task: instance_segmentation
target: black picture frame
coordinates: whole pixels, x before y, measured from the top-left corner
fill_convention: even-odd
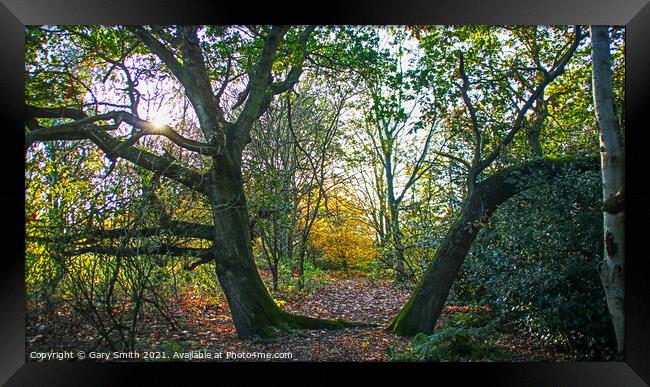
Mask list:
[[[650,384],[650,285],[647,261],[648,254],[644,244],[650,211],[647,201],[650,191],[643,182],[647,177],[645,156],[650,128],[645,110],[650,104],[650,5],[647,0],[614,1],[610,0],[583,0],[568,2],[564,0],[531,1],[507,0],[492,1],[466,0],[427,1],[423,0],[332,2],[318,4],[269,2],[264,4],[228,2],[152,0],[141,1],[115,0],[66,1],[62,0],[2,0],[0,7],[0,62],[3,134],[2,149],[4,181],[0,186],[0,208],[5,212],[0,265],[0,380],[9,385],[117,385],[135,381],[136,376],[152,384],[199,376],[220,384],[226,377],[239,379],[241,386],[252,376],[267,384],[285,384],[295,382],[306,385],[350,382],[368,384],[374,382],[421,383],[413,377],[423,377],[426,384],[463,384],[533,386],[641,386]],[[257,24],[549,24],[601,24],[626,26],[626,251],[626,353],[624,362],[542,363],[407,363],[256,363],[252,364],[232,363],[154,363],[25,362],[24,219],[24,76],[24,26],[30,24],[235,24],[251,22]]]

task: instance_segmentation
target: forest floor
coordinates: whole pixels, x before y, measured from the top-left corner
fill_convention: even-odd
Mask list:
[[[281,361],[389,361],[389,356],[387,352],[389,348],[404,348],[409,345],[410,339],[388,333],[384,329],[408,299],[408,291],[396,286],[389,279],[379,280],[356,274],[329,273],[314,292],[273,292],[274,299],[286,310],[293,313],[314,317],[378,323],[380,327],[352,328],[333,330],[304,330],[292,332],[280,332],[277,338],[263,342],[238,339],[225,300],[209,300],[196,293],[188,291],[169,301],[168,306],[176,321],[176,328],[160,317],[149,316],[140,329],[138,347],[151,351],[183,352],[204,351],[227,353],[277,353]],[[38,350],[43,352],[81,349],[101,351],[103,347],[92,344],[98,341],[91,335],[92,329],[80,329],[80,323],[72,318],[72,312],[58,311],[55,316],[28,316],[26,335],[27,353]],[[496,345],[508,353],[511,361],[569,361],[568,355],[544,347],[537,341],[522,332],[500,329],[500,337]],[[446,306],[438,323],[437,329],[444,326],[457,308]],[[291,359],[286,359],[285,353],[291,353]]]

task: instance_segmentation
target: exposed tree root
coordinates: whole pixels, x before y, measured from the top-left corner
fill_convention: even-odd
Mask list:
[[[380,325],[376,323],[360,322],[356,322],[339,319],[333,320],[314,318],[291,314],[283,311],[285,321],[287,321],[290,326],[297,329],[339,329],[353,327],[375,327]]]

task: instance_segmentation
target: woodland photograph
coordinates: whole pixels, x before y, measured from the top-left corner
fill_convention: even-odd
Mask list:
[[[521,362],[622,361],[625,348],[625,183],[625,27],[581,25],[281,26],[257,25],[33,25],[25,27],[25,361],[113,361]]]

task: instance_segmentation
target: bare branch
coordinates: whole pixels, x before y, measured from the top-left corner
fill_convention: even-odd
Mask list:
[[[429,148],[433,134],[435,130],[435,124],[429,131],[426,138],[425,143],[419,157],[414,166],[411,174],[400,195],[395,199],[397,203],[400,203],[403,199],[405,195],[412,185],[427,171],[432,167],[429,165],[423,169],[422,169],[424,161],[428,153]]]
[[[91,253],[96,254],[102,254],[120,257],[135,257],[147,255],[159,255],[182,256],[188,256],[200,258],[210,257],[210,259],[214,259],[214,248],[201,248],[181,247],[173,245],[163,244],[153,244],[155,245],[128,248],[107,246],[85,246],[66,252],[69,256],[74,256]]]
[[[434,154],[451,159],[452,160],[460,163],[468,169],[472,168],[471,167],[471,164],[465,160],[461,158],[445,152],[439,151],[434,151]]]
[[[196,223],[180,221],[172,221],[163,223],[159,227],[137,228],[132,228],[128,227],[122,228],[106,229],[95,228],[77,233],[54,238],[27,237],[28,240],[35,240],[47,242],[52,242],[82,244],[90,243],[94,241],[126,237],[131,238],[143,238],[162,235],[172,235],[181,238],[192,238],[210,240],[214,240],[215,236],[215,231],[214,226]]]
[[[133,146],[134,141],[133,137],[125,141],[117,139],[108,134],[105,130],[116,129],[122,122],[126,122],[138,128],[142,128],[142,134],[158,134],[166,136],[176,143],[188,149],[195,148],[198,152],[204,148],[211,152],[213,147],[187,139],[168,129],[161,129],[150,123],[125,112],[118,111],[85,118],[70,123],[28,131],[25,138],[26,146],[30,146],[34,141],[63,140],[75,140],[88,139],[94,142],[111,160],[118,157],[128,160],[141,167],[176,181],[198,192],[211,196],[209,177],[183,166],[179,165],[178,161],[169,155],[159,156]],[[115,124],[107,126],[99,126],[93,125],[96,121],[113,120]]]
[[[222,96],[226,89],[226,88],[230,81],[229,78],[231,70],[232,64],[232,55],[229,55],[227,61],[226,68],[223,81],[220,88],[217,93],[215,97],[217,104],[219,104]]]
[[[80,111],[73,113],[74,117],[83,117],[75,121],[68,123],[47,127],[34,126],[33,123],[36,122],[36,118],[41,118],[41,114],[47,117],[51,117],[51,114],[54,109],[64,109],[62,108],[38,108],[28,105],[26,108],[28,114],[27,121],[31,130],[25,135],[25,148],[28,148],[36,141],[67,140],[77,140],[89,138],[85,127],[92,127],[96,129],[109,130],[115,130],[119,125],[121,112],[112,112],[91,117],[87,117],[81,112],[82,116],[78,115]],[[99,121],[106,121],[109,120],[116,120],[114,125],[103,126],[91,125]]]
[[[578,47],[580,42],[584,36],[581,32],[580,26],[576,26],[573,42],[567,51],[561,57],[557,62],[557,65],[552,68],[546,75],[543,81],[536,87],[534,91],[529,97],[524,105],[519,111],[514,121],[510,130],[503,139],[488,156],[487,156],[474,168],[474,172],[477,174],[489,166],[501,153],[510,142],[514,139],[515,135],[519,132],[523,125],[525,116],[534,103],[544,91],[545,87],[557,77],[562,74],[566,65]]]
[[[78,109],[70,108],[65,106],[57,107],[39,107],[28,105],[26,107],[26,113],[28,117],[37,118],[62,118],[78,119],[76,120],[82,119],[87,117],[82,110]]]
[[[186,270],[191,271],[198,267],[199,266],[208,263],[216,261],[215,257],[212,253],[212,255],[206,253],[205,255],[204,255],[198,260],[189,264],[184,267]]]
[[[469,83],[468,77],[465,71],[464,62],[464,57],[461,53],[459,60],[459,73],[463,83],[460,87],[461,95],[469,113],[475,140],[475,148],[473,162],[472,160],[472,165],[476,166],[480,163],[483,144],[482,141],[482,137],[475,108],[471,100],[468,95]]]

